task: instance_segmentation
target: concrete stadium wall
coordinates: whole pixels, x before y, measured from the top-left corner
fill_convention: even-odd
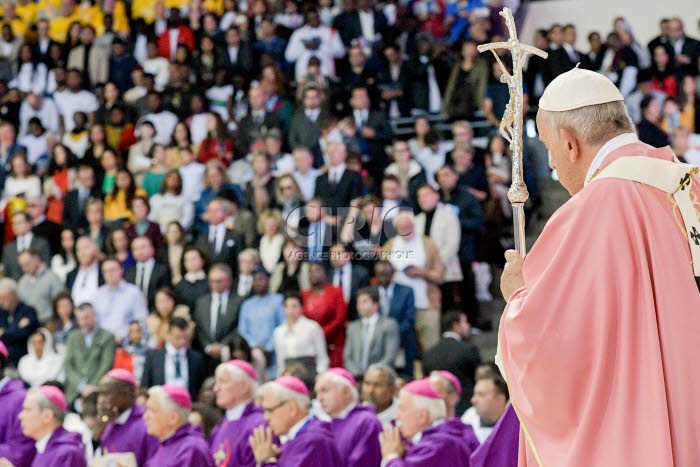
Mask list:
[[[604,41],[606,35],[612,31],[614,17],[624,16],[632,27],[635,36],[639,42],[645,45],[658,34],[658,21],[664,17],[680,16],[684,20],[686,34],[691,37],[700,38],[698,22],[700,18],[700,2],[696,0],[550,0],[530,2],[528,13],[518,35],[523,42],[532,44],[535,30],[547,27],[554,23],[574,23],[578,28],[577,48],[585,53],[589,50],[587,39],[588,34],[593,31],[601,32]]]

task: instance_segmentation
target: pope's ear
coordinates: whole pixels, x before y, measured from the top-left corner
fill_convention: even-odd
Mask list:
[[[580,154],[580,148],[578,140],[573,132],[562,127],[559,131],[559,139],[562,145],[564,145],[564,149],[570,162],[574,163],[579,160]]]

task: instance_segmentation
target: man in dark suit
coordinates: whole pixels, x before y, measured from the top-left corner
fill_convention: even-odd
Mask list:
[[[386,70],[380,75],[378,86],[381,92],[381,96],[390,117],[396,117],[407,116],[410,112],[410,100],[408,97],[408,78],[409,74],[408,65],[402,58],[400,48],[395,44],[391,44],[386,46],[383,52],[387,62]]]
[[[53,66],[52,60],[49,56],[49,50],[53,44],[63,47],[61,44],[51,39],[49,34],[50,22],[48,19],[40,19],[37,24],[37,39],[33,46],[34,57],[35,57],[41,62],[49,66]]]
[[[450,73],[449,64],[443,58],[434,56],[434,50],[428,37],[423,36],[416,39],[417,55],[409,61],[408,69],[410,70],[409,81],[410,96],[413,102],[413,108],[432,113],[440,113],[442,104],[442,100]],[[440,93],[430,93],[435,85]]]
[[[328,217],[327,207],[323,206],[320,198],[314,197],[307,202],[304,207],[304,212],[299,221],[299,228],[300,240],[307,249],[308,257],[308,262],[321,262],[328,263],[328,258],[331,245],[336,242],[337,232],[336,227],[328,222]]]
[[[0,339],[5,345],[9,352],[9,360],[15,367],[18,363],[20,358],[27,354],[27,342],[29,338],[39,326],[37,318],[36,311],[31,307],[21,302],[17,292],[17,284],[13,279],[0,279]]]
[[[251,71],[254,64],[253,50],[249,42],[242,40],[238,26],[232,26],[225,32],[225,44],[223,48],[223,61],[224,67],[228,70],[230,74],[237,73],[241,73],[247,76]]]
[[[374,177],[379,180],[388,163],[385,147],[391,143],[392,131],[385,112],[371,109],[368,89],[364,87],[357,87],[352,89],[350,103],[360,145],[362,152],[363,158],[367,163],[367,168]]]
[[[309,148],[314,155],[320,152],[319,140],[321,134],[319,123],[320,119],[326,115],[326,112],[321,109],[321,92],[319,88],[314,85],[307,85],[304,90],[302,100],[303,108],[294,115],[290,126],[288,138],[289,146],[293,149],[300,147],[304,147]]]
[[[131,246],[132,253],[136,262],[136,267],[131,268],[125,272],[124,277],[127,281],[139,287],[147,301],[149,309],[153,309],[155,304],[155,297],[157,290],[163,287],[172,287],[169,266],[156,262],[154,258],[155,252],[153,245],[149,237],[141,236],[134,239]]]
[[[358,0],[357,4],[357,8],[337,16],[332,26],[337,29],[345,46],[350,48],[354,40],[363,37],[362,19],[369,28],[368,34],[371,38],[370,42],[373,43],[386,38],[389,28],[385,15],[373,9],[372,4],[369,0]]]
[[[356,302],[358,290],[369,286],[369,274],[365,267],[351,263],[351,254],[343,244],[334,244],[330,250],[330,260],[331,270],[328,276],[332,284],[342,288],[345,300],[348,305],[348,320],[350,321],[358,318]]]
[[[188,389],[192,398],[196,398],[203,383],[207,376],[207,367],[204,357],[200,352],[187,348],[190,330],[186,320],[176,316],[169,322],[167,342],[163,348],[151,350],[147,353],[141,384],[143,388],[166,384],[177,385]]]
[[[474,388],[476,367],[482,362],[478,348],[468,340],[470,333],[470,326],[464,313],[460,311],[451,311],[444,314],[442,320],[442,338],[437,344],[423,353],[423,368],[426,375],[434,371],[445,370],[449,371],[459,379],[462,386],[462,394],[456,410],[460,415],[469,407]]]
[[[379,260],[375,265],[374,271],[380,296],[380,314],[392,318],[399,324],[400,338],[400,345],[404,352],[405,362],[403,373],[412,378],[413,374],[413,361],[418,357],[418,350],[414,327],[416,312],[414,294],[412,288],[393,282],[394,268],[388,260]]]
[[[698,62],[700,58],[700,41],[686,36],[684,30],[683,22],[680,18],[676,17],[670,20],[669,25],[669,39],[674,51],[673,61],[677,70],[680,74],[690,74],[694,76],[698,74]]]
[[[223,199],[215,198],[207,205],[206,213],[208,224],[207,230],[200,234],[194,245],[200,248],[208,254],[213,263],[223,263],[229,265],[233,268],[233,273],[237,274],[237,259],[239,254],[245,247],[245,243],[242,235],[238,232],[234,230],[229,230],[226,225],[226,212]]]
[[[196,303],[193,317],[197,327],[197,340],[199,345],[210,358],[212,363],[221,361],[222,342],[237,331],[239,311],[243,299],[231,291],[232,279],[231,270],[226,264],[215,264],[210,270],[208,276],[210,287],[210,293],[199,298]]]
[[[266,111],[267,94],[261,85],[250,88],[248,94],[249,106],[249,110],[245,117],[240,121],[236,134],[236,152],[241,157],[247,155],[250,150],[250,145],[261,137],[269,130],[273,128],[282,129],[282,123],[278,115],[274,113]]]
[[[660,34],[649,42],[647,46],[650,56],[654,56],[654,51],[659,45],[664,46],[670,58],[674,56],[674,49],[671,43],[669,35],[670,29],[670,18],[662,18],[659,23]]]
[[[96,181],[95,172],[93,167],[86,164],[78,166],[77,173],[78,188],[71,190],[67,192],[64,199],[63,218],[63,225],[75,231],[86,228],[88,224],[86,216],[86,207],[88,199],[92,198],[101,199],[101,192]]]
[[[45,197],[35,197],[27,201],[27,210],[32,218],[33,222],[32,232],[38,237],[45,239],[49,244],[52,256],[58,253],[61,247],[60,243],[61,231],[61,226],[54,222],[50,221],[46,218],[46,207],[47,205]]]
[[[328,143],[327,152],[329,166],[328,171],[317,178],[314,196],[320,198],[324,207],[330,208],[332,216],[344,217],[345,213],[339,212],[338,208],[349,208],[350,202],[361,195],[363,184],[361,175],[355,171],[347,169],[346,165],[347,153],[345,143]],[[339,217],[337,225],[342,225]]]
[[[31,230],[31,218],[29,214],[25,212],[17,212],[12,217],[12,229],[16,239],[5,245],[3,249],[2,256],[3,273],[5,277],[11,278],[17,280],[21,277],[22,271],[18,263],[18,254],[28,248],[33,248],[40,253],[42,260],[45,264],[50,264],[51,260],[51,251],[48,242],[44,239],[35,235]]]

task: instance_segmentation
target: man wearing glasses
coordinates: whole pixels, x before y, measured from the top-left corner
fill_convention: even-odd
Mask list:
[[[308,389],[300,379],[292,376],[283,376],[262,386],[259,391],[264,412],[264,417],[269,427],[260,426],[255,429],[249,441],[258,465],[265,467],[281,465],[287,467],[301,467],[311,465],[322,467],[334,467],[343,464],[334,442],[330,424],[319,420],[309,413],[310,401]],[[279,437],[281,447],[275,444],[273,435]]]

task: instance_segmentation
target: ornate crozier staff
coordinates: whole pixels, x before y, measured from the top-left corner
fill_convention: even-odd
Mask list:
[[[523,180],[522,153],[523,103],[522,67],[527,54],[533,54],[546,59],[549,54],[535,47],[520,43],[518,39],[514,19],[510,8],[504,7],[500,14],[505,20],[510,37],[508,41],[481,45],[477,46],[478,52],[492,51],[503,72],[500,80],[508,85],[510,98],[505,110],[498,132],[509,142],[512,155],[512,183],[508,193],[508,198],[512,205],[515,247],[523,258],[526,253],[524,204],[529,198],[528,190]],[[512,55],[513,71],[510,75],[496,52],[497,49],[508,49]]]

